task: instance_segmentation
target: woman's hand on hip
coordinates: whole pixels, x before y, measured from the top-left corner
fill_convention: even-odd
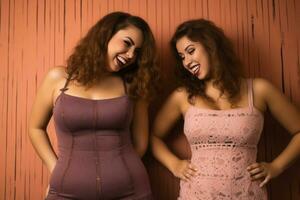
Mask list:
[[[186,160],[178,160],[178,161],[174,163],[173,169],[171,170],[174,176],[175,176],[185,181],[188,181],[192,179],[196,174],[197,170],[196,166],[193,165],[190,161]]]
[[[247,170],[250,174],[251,180],[254,181],[259,180],[263,180],[260,184],[259,186],[262,187],[268,183],[271,179],[279,175],[282,171],[272,163],[260,162],[262,163],[255,163],[247,167]]]

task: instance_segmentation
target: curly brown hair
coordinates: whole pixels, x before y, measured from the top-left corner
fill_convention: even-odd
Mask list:
[[[156,61],[157,58],[155,40],[152,32],[149,26],[142,18],[122,12],[114,12],[105,16],[98,21],[79,42],[72,53],[67,60],[67,67],[66,71],[69,77],[69,80],[75,80],[86,87],[90,86],[99,80],[103,74],[107,71],[105,67],[107,63],[107,48],[110,40],[119,30],[127,28],[129,26],[134,26],[141,30],[143,34],[143,41],[141,49],[138,54],[135,62],[116,73],[121,76],[123,80],[130,84],[130,88],[128,92],[129,95],[134,98],[150,98],[153,94],[155,87],[152,86],[157,82],[158,76]]]
[[[176,73],[179,78],[179,83],[187,89],[189,102],[193,104],[193,97],[200,96],[211,103],[215,103],[213,99],[206,94],[206,83],[207,79],[200,80],[187,70],[183,66],[182,60],[177,51],[176,44],[178,40],[185,36],[194,42],[200,42],[203,46],[208,54],[209,63],[213,71],[213,84],[218,86],[221,91],[221,95],[226,92],[228,94],[228,98],[232,106],[240,99],[241,81],[243,76],[242,65],[234,50],[233,46],[229,38],[226,37],[222,29],[218,27],[211,21],[203,19],[197,19],[195,20],[190,20],[183,23],[178,26],[170,42],[171,49],[176,59]]]

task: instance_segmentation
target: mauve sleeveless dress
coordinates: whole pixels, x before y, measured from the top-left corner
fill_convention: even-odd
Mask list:
[[[192,153],[191,163],[198,167],[197,175],[189,182],[180,181],[180,191],[179,200],[267,200],[267,195],[266,188],[259,188],[260,181],[251,181],[250,176],[246,169],[251,164],[256,163],[257,150],[257,146],[263,127],[264,118],[262,113],[254,107],[253,102],[252,80],[248,80],[248,107],[242,108],[223,110],[218,110],[204,109],[192,106],[188,110],[185,115],[184,132],[190,145]]]
[[[53,112],[58,144],[58,160],[50,179],[50,190],[45,200],[107,200],[109,199],[144,200],[152,199],[151,191],[146,170],[138,155],[134,150],[131,141],[130,129],[133,113],[133,103],[127,95],[114,98],[99,100],[95,100],[78,97],[67,94],[64,91],[68,89],[65,86],[56,101]]]

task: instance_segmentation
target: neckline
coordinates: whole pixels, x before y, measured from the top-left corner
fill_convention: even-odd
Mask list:
[[[247,87],[248,105],[249,106],[243,107],[226,109],[222,109],[218,110],[216,109],[204,108],[198,107],[194,105],[190,105],[187,109],[184,115],[184,117],[186,116],[188,112],[193,109],[200,110],[203,112],[207,112],[217,114],[229,112],[237,112],[242,110],[246,110],[251,112],[254,111],[258,113],[262,116],[264,116],[264,113],[260,110],[254,106],[253,97],[252,79],[248,78],[250,79],[246,79]]]
[[[91,99],[84,97],[77,96],[65,93],[66,92],[61,92],[58,96],[55,101],[54,106],[55,108],[55,104],[56,106],[58,100],[60,99],[62,95],[65,95],[67,97],[81,100],[93,102],[100,102],[114,100],[125,98],[126,96],[126,98],[130,97],[126,94],[120,96],[108,98],[98,99]]]
[[[65,93],[66,92],[62,92],[61,94],[74,98],[76,98],[89,101],[102,101],[113,100],[127,97],[129,96],[126,94],[119,96],[106,98],[100,99],[91,99],[84,97],[77,96]]]
[[[199,110],[203,112],[209,113],[220,114],[226,112],[224,113],[229,112],[237,112],[243,110],[251,111],[251,108],[249,106],[245,107],[235,108],[219,110],[215,109],[203,108],[192,105],[190,105],[187,110],[184,116],[184,117],[190,112],[194,109],[195,110]],[[257,108],[253,106],[252,109],[252,110],[257,112],[258,113],[262,116],[263,116],[263,112],[261,111]]]

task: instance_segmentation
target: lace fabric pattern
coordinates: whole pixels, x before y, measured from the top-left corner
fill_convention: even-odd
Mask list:
[[[190,145],[192,153],[191,162],[198,168],[197,175],[189,182],[180,181],[180,189],[179,200],[267,200],[266,188],[259,188],[260,181],[251,181],[250,176],[246,169],[251,164],[256,162],[257,146],[263,127],[264,120],[263,115],[260,111],[253,107],[251,90],[249,90],[249,107],[226,110],[215,110],[203,109],[192,106],[189,108],[185,116],[184,131]]]

